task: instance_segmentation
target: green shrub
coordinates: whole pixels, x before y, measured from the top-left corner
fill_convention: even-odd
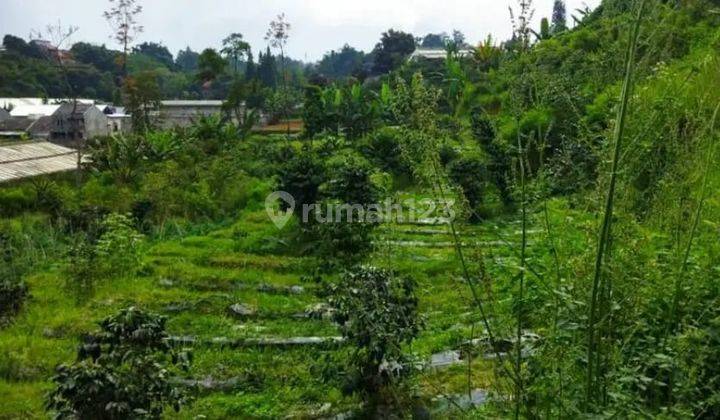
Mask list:
[[[32,191],[26,188],[18,187],[6,188],[0,189],[0,215],[7,217],[11,217],[34,208],[36,202],[36,198]]]
[[[25,300],[28,296],[28,288],[24,283],[13,279],[4,278],[0,280],[0,326],[1,326],[20,310]]]
[[[471,156],[467,156],[454,160],[449,164],[447,169],[450,179],[459,186],[471,210],[471,220],[478,221],[482,212],[481,208],[485,200],[485,193],[488,175],[486,165],[479,157]]]
[[[403,351],[403,346],[411,343],[420,332],[423,324],[418,311],[418,299],[415,294],[416,283],[408,277],[400,277],[389,271],[372,267],[359,267],[358,269],[348,272],[338,284],[331,286],[330,303],[335,310],[334,320],[340,325],[344,336],[349,342],[352,354],[348,360],[352,384],[348,389],[360,394],[369,400],[373,409],[379,404],[388,403],[386,391],[391,387],[397,387],[415,371],[409,358]]]
[[[165,408],[169,406],[177,411],[188,402],[188,397],[173,381],[173,375],[187,369],[189,365],[188,353],[178,351],[169,345],[165,325],[165,318],[130,307],[100,322],[100,331],[86,337],[79,351],[77,363],[69,365],[61,365],[52,379],[56,387],[48,396],[47,407],[58,419],[110,419],[141,418],[160,419]]]
[[[278,189],[288,193],[295,199],[295,212],[298,217],[302,218],[303,206],[318,203],[320,186],[326,181],[326,170],[324,164],[310,148],[305,148],[299,152],[293,152],[289,158],[280,168],[278,184]],[[283,206],[282,210],[288,209]]]
[[[383,127],[366,136],[361,144],[360,149],[367,158],[371,160],[378,166],[385,171],[395,174],[409,174],[410,170],[405,163],[402,157],[401,140],[399,137],[402,133],[395,127]]]

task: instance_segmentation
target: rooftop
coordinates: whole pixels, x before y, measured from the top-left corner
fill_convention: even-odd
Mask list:
[[[10,114],[12,117],[16,117],[37,118],[44,116],[49,116],[55,113],[60,107],[60,105],[41,105],[17,105],[11,109]]]
[[[26,97],[0,97],[0,107],[7,108],[5,107],[11,106],[15,107],[29,105],[29,106],[50,105],[58,104],[69,101],[68,99],[58,98],[48,98]],[[80,103],[94,104],[96,100],[90,99],[82,98],[77,100]]]
[[[161,102],[162,106],[169,107],[219,107],[223,105],[223,101],[219,100],[166,100]]]
[[[77,154],[75,150],[56,145],[48,142],[38,142],[36,143],[27,143],[0,147],[0,183],[4,182],[47,174],[70,171],[75,169],[77,165]]]
[[[432,59],[445,59],[447,56],[447,51],[444,49],[425,49],[421,48],[415,50],[410,57],[410,61],[411,60],[419,58]],[[458,55],[462,57],[470,55],[471,52],[468,50],[459,50]]]

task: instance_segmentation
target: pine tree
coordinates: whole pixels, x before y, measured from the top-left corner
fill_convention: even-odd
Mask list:
[[[552,20],[552,32],[555,34],[562,32],[568,29],[567,26],[567,17],[566,6],[564,0],[555,0],[553,11]]]
[[[257,76],[257,69],[255,64],[253,55],[251,50],[249,50],[247,54],[247,62],[246,66],[245,75],[246,80],[252,80],[256,78]]]
[[[277,85],[277,72],[275,58],[268,47],[265,53],[260,53],[259,58],[259,63],[257,73],[258,77],[265,87],[269,87],[274,89]]]

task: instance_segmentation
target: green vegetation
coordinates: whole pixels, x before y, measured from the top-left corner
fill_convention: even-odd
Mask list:
[[[720,111],[720,20],[717,1],[604,1],[598,9],[579,14],[572,29],[561,0],[535,35],[525,20],[533,8],[527,1],[514,11],[515,37],[501,46],[488,39],[462,56],[463,34],[425,36],[420,44],[447,47],[446,60],[404,60],[416,45],[413,36],[389,30],[371,54],[357,54],[348,47],[323,59],[316,74],[295,78],[284,51],[288,26],[282,18],[272,28],[280,64],[268,49],[255,62],[241,35],[229,36],[222,54],[210,50],[196,57],[187,50],[173,72],[191,72],[192,83],[211,83],[233,113],[260,88],[276,116],[285,116],[303,86],[305,132],[300,136],[251,134],[244,118],[205,117],[186,129],[158,131],[149,124],[133,135],[93,140],[77,186],[74,174],[19,182],[0,188],[0,418],[68,417],[117,418],[322,418],[336,415],[459,418],[717,418],[720,414],[719,326],[720,217],[717,122]],[[366,208],[385,203],[403,212],[329,224],[331,206]],[[268,216],[266,198],[273,190],[291,193],[296,203],[280,203],[279,212],[293,210],[280,228]],[[133,55],[144,54],[170,67],[169,57],[155,44],[128,51],[129,80],[143,81],[133,66]],[[11,39],[7,55],[38,64],[31,45]],[[367,58],[373,58],[378,79],[361,81]],[[108,52],[75,45],[78,55]],[[137,89],[138,106],[158,98],[140,98],[148,89]]]

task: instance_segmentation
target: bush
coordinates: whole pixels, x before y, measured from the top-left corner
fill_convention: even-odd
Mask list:
[[[28,296],[28,288],[24,283],[16,280],[4,278],[5,279],[0,279],[0,326],[7,322],[12,316],[18,313],[21,308],[23,303]]]
[[[369,213],[371,206],[380,203],[380,190],[372,181],[372,168],[366,161],[353,157],[341,157],[337,161],[329,163],[328,174],[330,178],[322,187],[321,192],[324,199],[310,219],[310,232],[316,256],[326,257],[325,262],[331,265],[338,262],[344,264],[354,264],[362,260],[372,248],[371,233],[380,220]],[[328,207],[334,214],[328,214]],[[316,213],[321,222],[315,218]]]
[[[448,166],[448,173],[452,181],[456,183],[460,188],[471,210],[471,220],[478,221],[482,212],[481,207],[484,202],[487,179],[488,178],[487,169],[483,161],[479,157],[467,156],[452,161]]]
[[[177,411],[188,401],[188,397],[173,381],[173,375],[189,367],[189,353],[176,351],[167,341],[168,337],[165,328],[165,318],[133,308],[128,308],[100,322],[100,331],[86,337],[78,353],[78,361],[71,365],[60,365],[52,380],[57,387],[48,395],[47,408],[54,411],[57,419],[88,419],[161,418],[165,406],[171,406]]]
[[[18,249],[15,236],[10,227],[0,225],[0,326],[19,311],[28,295],[28,290],[26,285],[20,280],[25,267],[19,266],[16,260]]]
[[[369,399],[372,405],[385,403],[383,396],[388,387],[401,384],[402,379],[407,378],[414,370],[408,358],[402,351],[402,347],[412,342],[420,332],[422,324],[418,311],[418,299],[415,294],[416,283],[409,278],[397,276],[389,271],[372,267],[361,267],[346,274],[341,282],[331,287],[330,303],[335,310],[335,321],[340,325],[344,336],[348,341],[353,355],[349,360],[350,370],[353,374],[354,391]]]
[[[107,277],[116,277],[135,273],[140,263],[139,246],[143,236],[136,231],[134,221],[128,216],[117,214],[109,214],[100,223],[92,222],[90,227],[86,231],[76,234],[68,253],[68,259],[66,270],[69,288],[75,291],[79,298],[91,292],[97,280]]]
[[[397,175],[402,174],[407,174],[411,172],[403,160],[401,148],[400,132],[397,128],[391,127],[383,127],[366,136],[361,146],[362,153],[383,170]]]
[[[5,188],[0,191],[0,215],[7,217],[10,216],[14,216],[33,208],[35,204],[35,197],[33,193],[27,189],[16,187],[18,188]]]
[[[318,203],[320,186],[326,179],[326,171],[323,163],[310,148],[305,148],[300,152],[293,152],[289,159],[281,166],[279,176],[278,189],[288,193],[295,199],[295,212],[298,217],[302,218],[303,206]],[[281,209],[286,210],[287,206]]]

